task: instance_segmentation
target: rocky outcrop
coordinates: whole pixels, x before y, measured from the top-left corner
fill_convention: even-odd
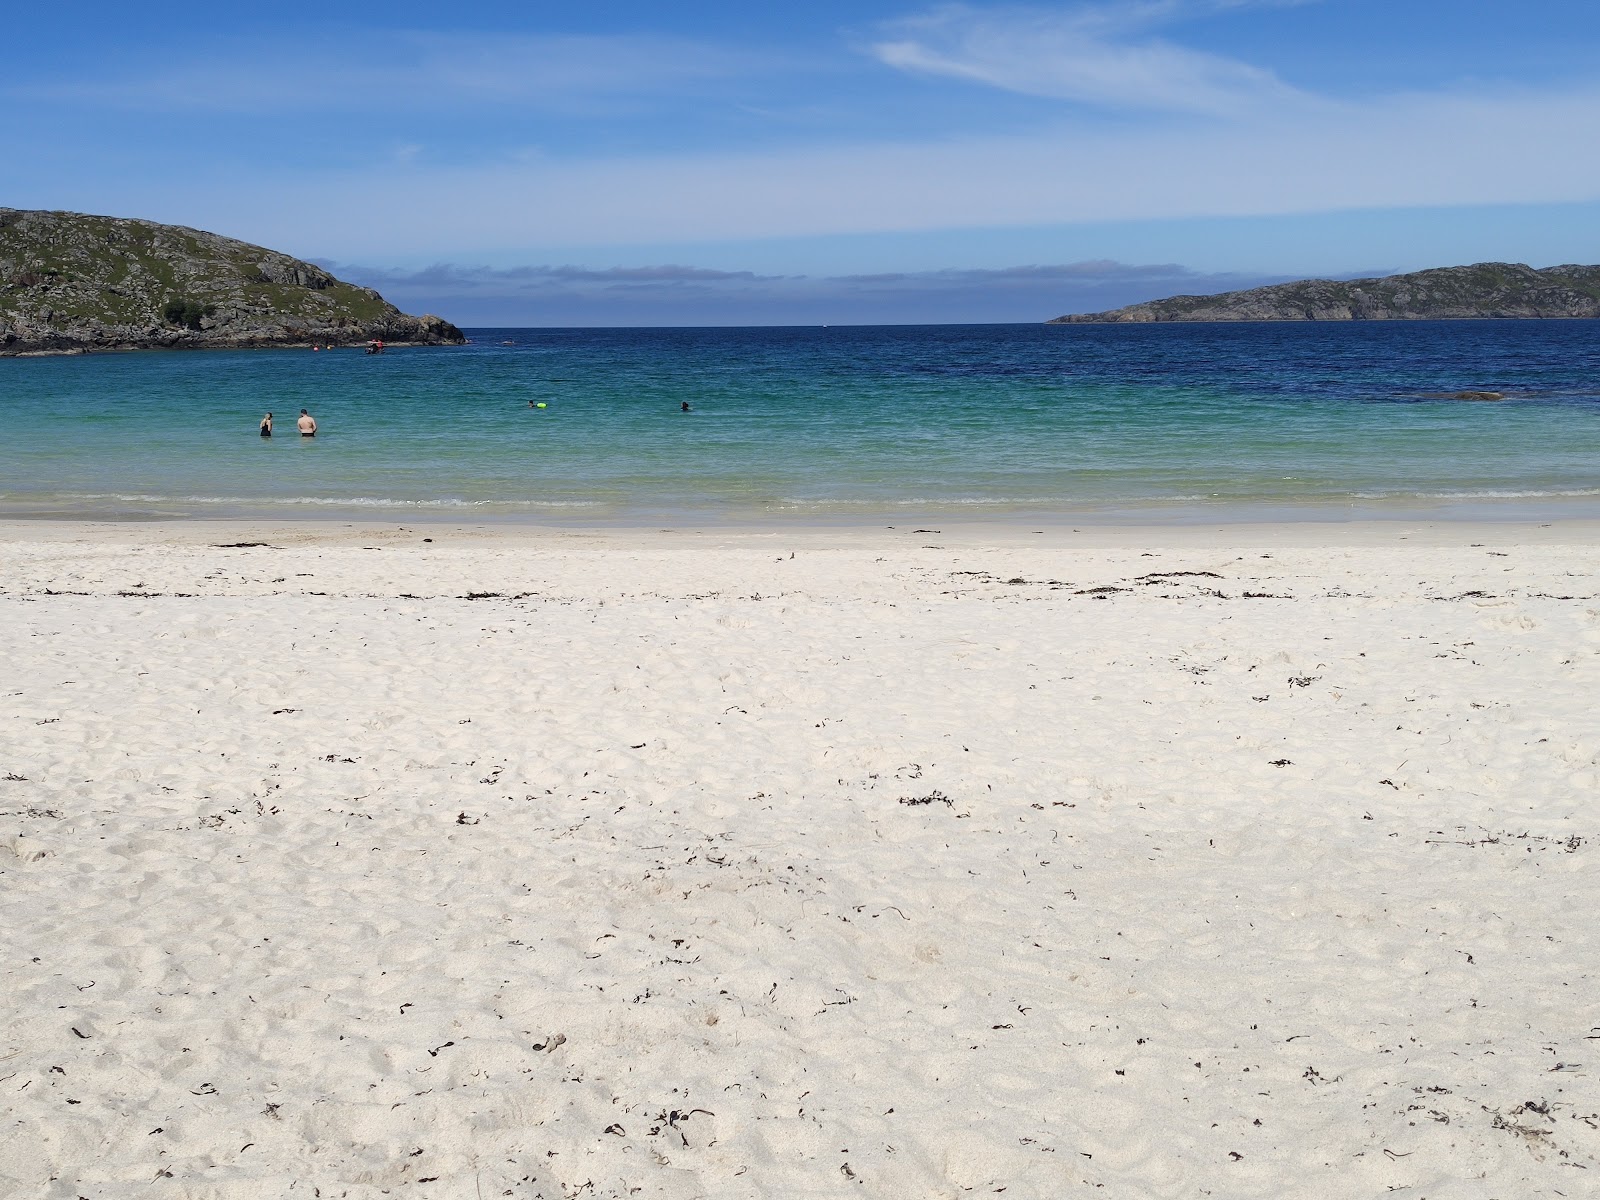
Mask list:
[[[317,266],[271,250],[194,229],[132,219],[0,208],[0,355],[158,348],[206,348],[360,344],[376,338],[391,344],[464,344],[462,331],[440,317],[405,315],[373,290],[342,282]]]
[[[1394,320],[1484,318],[1600,318],[1600,266],[1570,265],[1536,269],[1520,264],[1484,263],[1470,266],[1440,268],[1387,277],[1346,281],[1310,280],[1208,296],[1178,296],[1098,313],[1061,316],[1047,323],[1101,323]]]

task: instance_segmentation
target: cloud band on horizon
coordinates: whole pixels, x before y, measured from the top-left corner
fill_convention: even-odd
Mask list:
[[[1044,320],[1068,311],[1093,311],[1173,293],[1207,294],[1281,281],[1280,277],[1197,272],[1178,264],[1130,264],[1107,260],[991,268],[959,268],[813,276],[713,270],[680,265],[592,268],[567,265],[528,265],[505,268],[440,263],[417,269],[398,269],[319,261],[319,265],[352,282],[375,288],[393,303],[447,313],[459,323],[489,325],[594,323],[596,313],[621,314],[635,321],[660,324],[797,323],[830,319],[838,323],[902,323],[923,320]]]

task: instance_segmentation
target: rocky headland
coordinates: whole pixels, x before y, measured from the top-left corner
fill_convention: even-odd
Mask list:
[[[372,290],[343,282],[318,267],[282,253],[199,230],[134,219],[0,208],[0,356],[162,348],[228,348],[309,345],[356,345],[376,338],[397,345],[448,345],[466,342],[459,328],[439,317],[404,314]]]
[[[1439,268],[1385,277],[1344,281],[1308,280],[1207,296],[1179,296],[1102,312],[1061,316],[1046,323],[1105,323],[1397,320],[1485,318],[1600,318],[1600,266],[1567,265],[1536,269],[1522,264],[1482,263],[1469,266]]]

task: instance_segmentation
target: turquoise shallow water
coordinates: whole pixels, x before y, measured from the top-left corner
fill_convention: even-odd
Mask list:
[[[1451,516],[1600,515],[1600,322],[1499,321],[1206,326],[969,326],[666,330],[474,330],[468,348],[396,349],[377,357],[356,350],[195,352],[0,360],[0,515],[85,517],[381,515],[596,523],[800,518],[853,520],[897,513],[1170,520],[1417,513]],[[1428,395],[1467,389],[1506,391],[1507,401],[1475,404]],[[306,406],[322,424],[316,440],[295,437],[292,420]],[[260,440],[255,425],[271,408],[279,436]]]

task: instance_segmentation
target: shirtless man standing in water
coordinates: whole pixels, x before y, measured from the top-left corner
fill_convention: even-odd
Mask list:
[[[310,416],[307,410],[302,409],[297,422],[297,427],[302,437],[312,437],[316,435],[317,429],[317,424],[314,418]]]

